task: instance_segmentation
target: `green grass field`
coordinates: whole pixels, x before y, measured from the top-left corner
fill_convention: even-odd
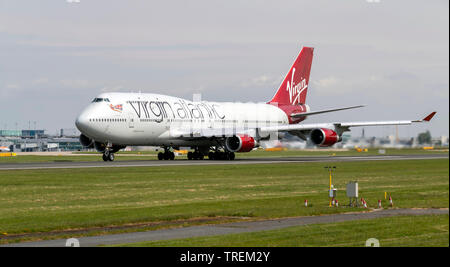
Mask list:
[[[349,181],[358,180],[360,187],[360,195],[367,200],[369,207],[375,207],[378,199],[383,199],[383,205],[387,206],[383,192],[392,194],[395,207],[449,208],[449,159],[430,160],[351,162],[336,163],[337,169],[334,178],[334,184],[338,189],[338,198],[342,205],[338,208],[329,208],[327,199],[328,175],[324,168],[325,163],[291,163],[287,164],[208,166],[181,166],[161,167],[77,169],[11,170],[0,171],[0,233],[15,234],[46,232],[58,230],[79,229],[147,222],[156,222],[198,218],[253,219],[326,214],[361,210],[342,207],[345,201],[345,184]],[[307,198],[312,207],[305,208],[302,203]]]
[[[449,247],[449,215],[438,215],[436,216],[404,216],[345,222],[338,223],[320,224],[291,227],[278,230],[256,232],[252,233],[221,235],[217,236],[182,239],[163,241],[155,241],[121,245],[122,246],[145,247],[235,247],[239,246],[250,247],[315,247],[322,246],[345,247],[360,247],[365,246],[365,241],[371,238],[375,238],[379,240],[381,247],[413,247],[434,246]]]

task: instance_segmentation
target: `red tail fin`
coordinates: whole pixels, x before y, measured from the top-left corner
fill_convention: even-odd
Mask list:
[[[310,73],[313,56],[313,52],[314,48],[307,47],[303,47],[303,48],[294,63],[284,79],[281,85],[273,98],[269,103],[276,103],[284,105],[290,105],[305,104]]]

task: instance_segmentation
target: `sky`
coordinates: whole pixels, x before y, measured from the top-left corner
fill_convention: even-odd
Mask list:
[[[445,0],[418,1],[414,0],[375,0],[241,1],[227,1],[205,0],[200,1],[88,0],[71,1],[65,0],[0,0],[0,129],[25,129],[37,127],[53,134],[61,128],[74,128],[75,118],[94,97],[103,92],[142,92],[166,94],[191,99],[194,94],[201,94],[203,100],[220,101],[261,102],[270,100],[287,72],[302,46],[313,46],[315,51],[306,103],[314,110],[364,104],[365,108],[309,117],[305,122],[358,121],[419,119],[433,111],[438,111],[433,123],[399,127],[400,137],[411,137],[429,129],[433,136],[449,135],[449,2]],[[393,134],[394,127],[365,128],[365,136],[385,136]],[[358,137],[363,129],[354,129],[352,134]]]

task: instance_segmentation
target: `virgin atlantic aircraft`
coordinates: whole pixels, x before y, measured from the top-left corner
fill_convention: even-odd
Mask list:
[[[165,151],[158,154],[159,160],[172,160],[176,157],[172,150],[182,147],[189,147],[194,151],[188,152],[188,159],[202,159],[206,156],[213,160],[233,160],[236,152],[249,152],[259,146],[260,141],[276,138],[278,133],[287,132],[305,140],[309,139],[318,146],[327,147],[341,141],[343,132],[350,131],[350,127],[397,125],[408,125],[413,123],[430,121],[436,112],[433,112],[421,120],[382,121],[368,122],[340,122],[305,124],[301,123],[309,116],[319,114],[363,107],[358,106],[312,111],[306,103],[306,99],[314,48],[304,47],[298,56],[272,99],[265,103],[235,103],[195,101],[164,95],[140,93],[104,93],[96,97],[79,116],[75,123],[81,134],[80,141],[83,146],[94,149],[103,154],[104,161],[114,161],[114,153],[128,146],[161,146]]]

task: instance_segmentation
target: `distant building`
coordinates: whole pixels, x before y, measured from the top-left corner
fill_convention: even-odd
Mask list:
[[[0,136],[7,137],[21,137],[22,135],[22,130],[0,130]]]
[[[40,138],[44,137],[44,134],[45,130],[22,130],[22,134],[21,137],[24,138]]]
[[[62,128],[64,129],[60,129],[60,136],[63,137],[76,137],[80,136],[81,133],[76,129],[74,128]]]
[[[0,130],[0,136],[3,137],[12,137],[31,138],[41,138],[45,136],[45,130]]]

